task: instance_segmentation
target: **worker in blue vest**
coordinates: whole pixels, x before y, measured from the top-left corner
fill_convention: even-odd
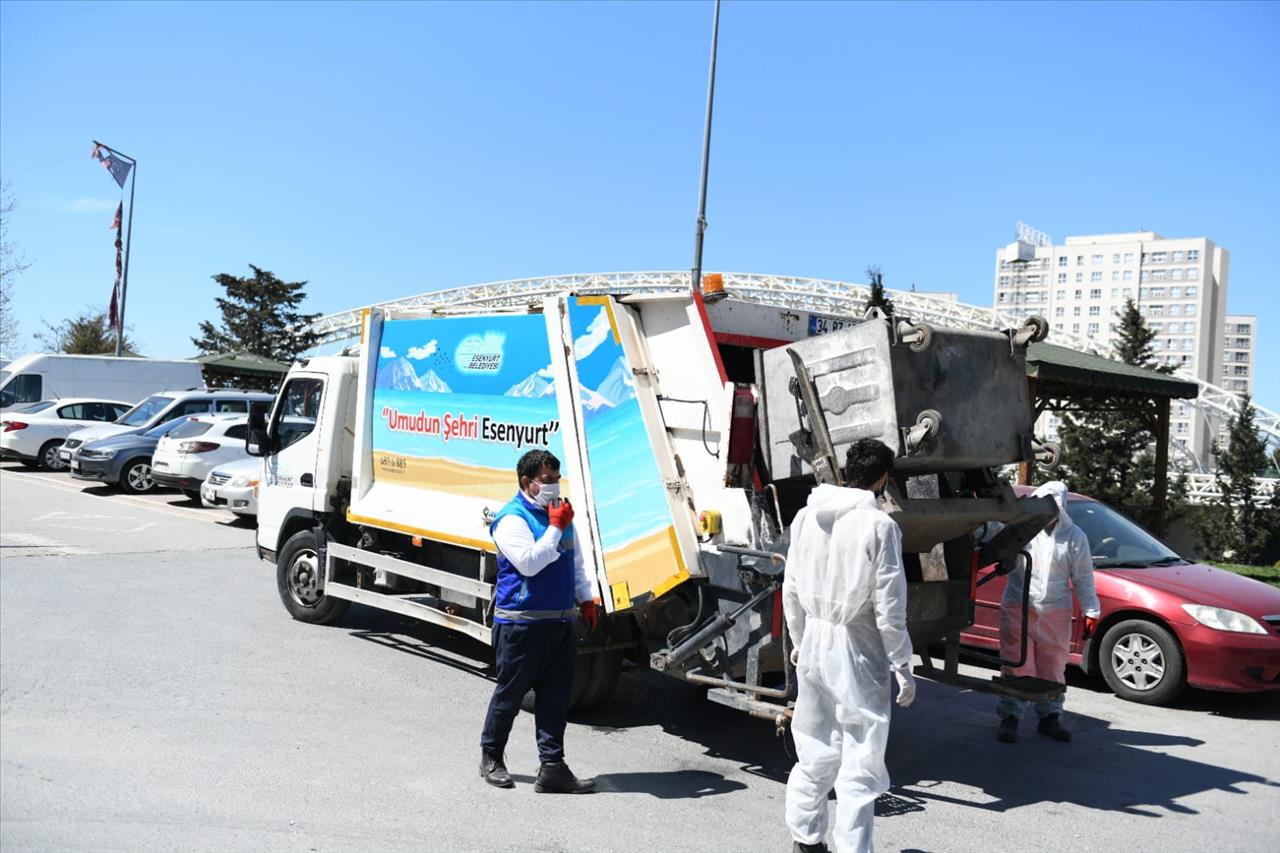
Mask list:
[[[492,635],[497,681],[482,730],[480,774],[488,784],[507,789],[514,784],[505,766],[504,749],[524,695],[533,689],[537,743],[541,765],[535,784],[536,793],[590,793],[596,788],[594,779],[578,779],[565,763],[563,740],[573,684],[577,645],[575,621],[580,606],[583,621],[593,631],[598,627],[599,612],[592,583],[573,534],[573,507],[560,497],[560,461],[547,450],[532,450],[522,456],[517,465],[519,492],[496,516],[489,529],[497,547],[497,575]]]

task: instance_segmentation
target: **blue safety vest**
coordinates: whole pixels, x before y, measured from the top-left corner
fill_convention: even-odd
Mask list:
[[[561,552],[556,560],[532,577],[522,575],[499,550],[497,557],[498,570],[495,591],[495,623],[567,622],[575,618],[575,575],[572,531],[563,534],[560,543]],[[509,515],[517,515],[527,523],[535,541],[539,540],[550,525],[548,513],[519,493],[498,512],[490,527],[491,536],[500,520]]]

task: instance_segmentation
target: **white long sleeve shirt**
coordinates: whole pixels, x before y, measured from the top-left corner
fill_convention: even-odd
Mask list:
[[[558,526],[550,525],[539,539],[535,540],[527,522],[516,514],[509,514],[500,519],[492,535],[499,550],[520,574],[527,577],[535,576],[557,559],[562,553],[559,546],[563,533]],[[578,603],[595,600],[597,596],[593,579],[587,574],[579,537],[575,532],[573,554],[575,598]]]

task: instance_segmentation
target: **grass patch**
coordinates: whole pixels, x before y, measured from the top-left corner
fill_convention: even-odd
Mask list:
[[[1211,562],[1210,565],[1233,572],[1237,574],[1267,583],[1280,588],[1280,566],[1255,566],[1226,563]]]

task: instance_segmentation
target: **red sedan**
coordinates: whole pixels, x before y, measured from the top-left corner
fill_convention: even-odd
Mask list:
[[[1095,567],[1096,589],[1103,610],[1096,638],[1084,642],[1078,602],[1074,602],[1070,663],[1091,674],[1101,673],[1110,687],[1122,698],[1149,704],[1165,704],[1189,686],[1211,690],[1249,692],[1280,689],[1280,589],[1227,571],[1185,560],[1147,532],[1101,502],[1072,493],[1067,512],[1088,537]],[[967,645],[998,651],[998,615],[1006,579],[999,576],[978,587],[975,624],[961,636]],[[979,580],[991,572],[990,568],[980,570]],[[1031,491],[1019,487],[1020,496]]]

